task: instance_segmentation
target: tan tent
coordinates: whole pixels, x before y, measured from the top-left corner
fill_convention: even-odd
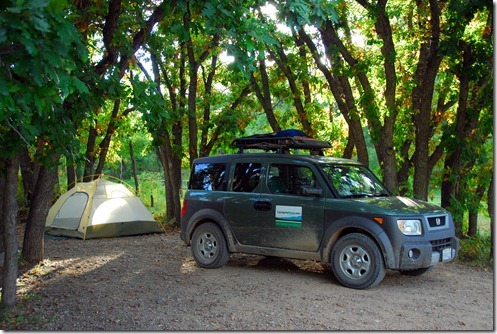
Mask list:
[[[98,178],[94,181],[78,183],[70,190],[61,196],[51,208],[47,217],[45,229],[46,233],[51,235],[77,237],[83,239],[112,237],[161,232],[161,228],[139,198],[130,191],[122,184],[111,182],[102,178]]]

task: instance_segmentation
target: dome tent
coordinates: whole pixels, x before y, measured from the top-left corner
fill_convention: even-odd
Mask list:
[[[139,198],[130,191],[122,184],[109,181],[100,177],[90,182],[77,183],[72,189],[60,196],[50,209],[46,221],[45,230],[48,235],[76,237],[83,239],[113,237],[161,232],[161,228]]]

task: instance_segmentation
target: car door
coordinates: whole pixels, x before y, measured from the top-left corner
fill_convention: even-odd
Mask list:
[[[256,232],[259,237],[255,240],[258,246],[304,251],[317,251],[323,234],[324,207],[325,197],[315,192],[319,189],[324,193],[324,182],[313,165],[295,161],[289,163],[285,160],[281,161],[268,161],[262,192],[256,204],[260,229]],[[306,194],[302,191],[305,187],[310,190]],[[315,194],[309,196],[311,192]]]
[[[261,182],[261,178],[263,167],[263,159],[258,159],[254,162],[254,158],[246,157],[233,160],[230,174],[228,188],[224,202],[224,215],[228,222],[236,239],[242,244],[247,245],[255,245],[259,236],[259,228],[258,215],[259,211],[256,208],[260,196]]]

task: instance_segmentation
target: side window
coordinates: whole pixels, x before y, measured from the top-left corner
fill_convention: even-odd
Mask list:
[[[278,164],[272,164],[269,169],[268,187],[271,193],[302,195],[302,186],[319,187],[318,183],[315,176],[310,168],[296,165]]]
[[[252,192],[259,184],[261,173],[261,163],[237,163],[235,166],[233,182],[232,188],[234,192]]]
[[[226,184],[225,179],[226,171],[226,164],[222,163],[212,163],[208,164],[198,164],[194,165],[192,172],[189,189],[196,190],[202,190],[221,191],[225,190]]]

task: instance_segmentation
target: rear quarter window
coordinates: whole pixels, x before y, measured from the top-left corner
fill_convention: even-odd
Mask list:
[[[192,171],[192,175],[190,181],[189,189],[194,190],[224,191],[226,190],[226,163],[200,163],[194,165]]]

